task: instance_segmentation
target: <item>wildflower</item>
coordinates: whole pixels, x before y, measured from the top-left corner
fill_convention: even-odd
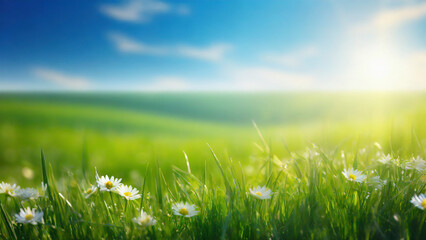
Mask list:
[[[94,185],[91,185],[90,188],[89,188],[83,193],[87,194],[85,196],[86,200],[88,198],[98,190],[98,186]]]
[[[373,187],[377,189],[381,189],[386,183],[388,181],[384,180],[381,180],[379,176],[373,176],[375,177],[370,177],[367,179],[368,185]]]
[[[37,190],[33,188],[23,188],[25,189],[18,190],[16,195],[23,200],[33,200],[38,198],[39,196],[39,194]]]
[[[416,193],[412,198],[410,202],[416,207],[423,210],[426,209],[426,196],[425,194],[421,194],[417,196]]]
[[[100,191],[104,191],[113,192],[118,188],[121,182],[121,179],[115,178],[112,175],[110,179],[107,174],[106,176],[98,177],[97,175],[97,183],[100,189]]]
[[[36,211],[36,209],[34,207],[31,211],[30,207],[26,207],[28,208],[21,208],[19,214],[15,214],[16,221],[19,223],[23,223],[25,224],[30,223],[34,225],[35,225],[38,223],[42,223],[43,221],[43,212],[41,211]]]
[[[2,182],[0,185],[0,194],[5,194],[13,197],[16,196],[16,191],[17,193],[20,189],[20,187],[19,186],[15,184],[11,185],[12,184]]]
[[[195,208],[196,206],[192,204],[192,205],[186,202],[185,203],[181,202],[180,203],[176,203],[172,205],[173,213],[174,215],[183,216],[188,218],[193,216],[197,215],[199,211],[196,211]]]
[[[359,182],[359,183],[363,182],[366,178],[366,175],[362,174],[362,172],[358,170],[353,170],[355,169],[351,168],[347,170],[345,169],[342,173],[345,177],[347,180],[352,181]]]
[[[402,166],[406,169],[412,169],[417,170],[421,172],[425,170],[426,170],[426,161],[424,160],[419,156],[415,157],[417,158],[413,157],[411,158],[409,162],[406,163]]]
[[[141,211],[140,216],[136,217],[132,219],[135,223],[140,225],[143,226],[152,226],[156,224],[156,220],[151,216],[146,213],[142,210]]]
[[[271,197],[271,190],[269,189],[264,186],[262,187],[258,186],[255,188],[250,189],[250,194],[254,197],[258,199],[270,199]]]
[[[137,199],[141,197],[141,194],[137,194],[140,192],[135,188],[134,188],[131,186],[124,185],[120,185],[117,189],[118,194],[122,196],[128,200],[133,200]]]
[[[384,155],[379,158],[378,161],[383,164],[389,164],[394,161],[393,160],[393,159],[389,153],[388,155]]]

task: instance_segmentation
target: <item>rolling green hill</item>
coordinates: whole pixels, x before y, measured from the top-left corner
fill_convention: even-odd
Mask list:
[[[291,151],[296,152],[313,143],[328,147],[336,145],[346,149],[377,141],[389,152],[394,147],[412,146],[413,130],[419,139],[426,139],[426,128],[423,123],[426,118],[426,98],[425,94],[384,93],[380,94],[366,93],[270,93],[216,93],[158,94],[70,93],[9,94],[3,93],[0,97],[0,162],[2,166],[0,173],[5,179],[25,181],[21,173],[22,166],[35,170],[35,179],[40,179],[39,162],[39,152],[42,147],[58,175],[69,169],[80,170],[82,158],[86,158],[91,166],[96,166],[102,171],[124,176],[134,176],[136,181],[147,162],[157,162],[167,171],[174,165],[185,166],[183,151],[187,153],[194,170],[203,169],[205,162],[212,164],[210,155],[206,143],[210,144],[219,154],[244,163],[252,161],[258,150],[252,146],[258,139],[256,131],[251,122],[255,121],[279,157],[285,158],[291,156],[285,146]]]

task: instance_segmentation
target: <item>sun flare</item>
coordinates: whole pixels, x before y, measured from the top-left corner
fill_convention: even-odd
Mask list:
[[[402,76],[403,65],[400,61],[401,58],[398,44],[384,41],[380,41],[377,43],[370,43],[355,47],[349,57],[349,62],[352,62],[349,66],[350,69],[347,73],[347,78],[351,79],[351,82],[358,84],[359,87],[363,89],[369,89],[382,90],[400,88],[404,83],[404,79]]]

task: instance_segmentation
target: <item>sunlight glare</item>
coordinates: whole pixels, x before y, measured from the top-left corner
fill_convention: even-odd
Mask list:
[[[398,55],[396,52],[396,46],[391,44],[371,44],[371,45],[354,50],[353,56],[354,66],[353,73],[360,83],[362,88],[377,89],[381,90],[398,88],[401,82],[401,78],[397,78],[401,75],[399,72],[400,68],[398,63]]]

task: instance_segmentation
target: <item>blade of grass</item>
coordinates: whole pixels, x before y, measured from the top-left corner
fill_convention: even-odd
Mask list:
[[[17,239],[17,237],[14,230],[12,226],[12,224],[8,216],[3,207],[3,205],[0,201],[0,207],[2,214],[3,219],[5,223],[6,227],[8,231],[8,233],[11,239]]]
[[[188,171],[189,174],[191,174],[191,171],[189,161],[187,154],[183,151],[183,153],[185,157]]]
[[[86,172],[87,174],[88,163],[87,152],[86,141],[83,141],[82,154],[82,171],[83,177],[87,184],[88,181],[87,180],[87,176]]]
[[[142,188],[141,199],[140,206],[140,210],[142,210],[143,206],[145,191],[146,182],[148,171],[149,166],[149,162],[148,162],[145,172],[145,174],[143,179]]]
[[[219,169],[224,180],[226,189],[227,189],[227,194],[230,198],[231,194],[231,188],[228,180],[226,176],[222,166],[219,160],[216,155],[212,149],[209,144],[207,144],[212,154]]]
[[[41,158],[42,168],[43,184],[46,184],[46,188],[47,196],[50,198],[48,199],[52,199],[52,195],[50,190],[50,186],[47,173],[47,169],[45,157],[43,150],[41,148]]]

